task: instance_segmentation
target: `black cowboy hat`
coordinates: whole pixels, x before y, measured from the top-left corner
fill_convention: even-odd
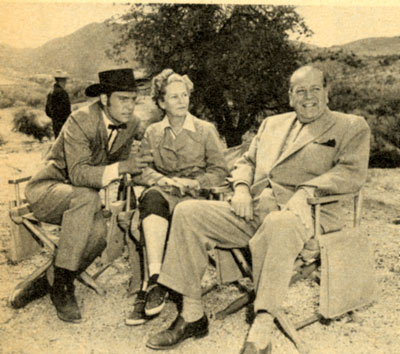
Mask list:
[[[99,79],[99,83],[93,84],[87,87],[85,91],[86,96],[93,97],[99,96],[101,94],[108,94],[117,91],[124,91],[133,92],[137,91],[137,84],[135,79],[134,74],[132,69],[115,69],[113,70],[104,71],[98,73]]]

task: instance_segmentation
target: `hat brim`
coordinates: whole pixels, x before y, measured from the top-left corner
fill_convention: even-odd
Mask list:
[[[85,95],[89,97],[96,97],[100,95],[101,94],[107,94],[118,91],[125,92],[134,92],[138,91],[136,85],[122,86],[117,86],[104,84],[96,83],[98,84],[93,84],[89,86],[85,89]]]

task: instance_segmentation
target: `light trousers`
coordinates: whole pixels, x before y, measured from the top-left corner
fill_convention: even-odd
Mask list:
[[[159,280],[164,285],[186,296],[196,299],[201,299],[201,281],[208,265],[208,255],[207,251],[215,247],[227,249],[249,246],[251,251],[253,276],[256,290],[256,297],[254,305],[255,311],[265,310],[271,313],[281,308],[284,299],[287,293],[295,259],[302,249],[308,237],[305,228],[296,215],[289,211],[280,211],[277,205],[271,208],[272,211],[261,220],[256,217],[254,221],[248,222],[234,214],[227,202],[194,200],[182,202],[176,206],[173,216],[168,245]]]

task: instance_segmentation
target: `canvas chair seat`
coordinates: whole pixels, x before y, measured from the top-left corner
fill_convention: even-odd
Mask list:
[[[21,184],[29,180],[31,177],[23,177],[9,180],[9,184],[14,186],[15,200],[10,201],[9,223],[10,225],[11,241],[8,256],[14,264],[30,257],[44,248],[48,253],[50,258],[45,264],[38,268],[25,279],[16,286],[9,297],[9,302],[12,307],[13,299],[17,298],[20,293],[34,281],[48,271],[52,265],[54,256],[58,245],[59,239],[58,235],[59,225],[44,223],[37,219],[32,212],[30,205],[20,195],[20,190]],[[103,269],[92,276],[85,271],[80,274],[77,278],[80,282],[96,291],[100,295],[104,296],[107,292],[94,280],[106,269]],[[103,215],[107,218],[112,219],[112,212],[115,207],[111,205],[109,198],[111,186],[107,186],[104,190],[105,205],[103,211]],[[109,228],[107,238],[111,238],[110,231],[115,233],[115,228]]]

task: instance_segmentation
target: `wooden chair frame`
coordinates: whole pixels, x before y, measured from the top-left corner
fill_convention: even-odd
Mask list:
[[[54,236],[44,229],[43,223],[34,216],[28,203],[21,196],[21,184],[30,180],[31,176],[11,179],[7,182],[11,185],[14,185],[15,200],[10,202],[10,224],[11,238],[10,257],[13,262],[17,262],[30,256],[41,248],[46,248],[51,256],[51,258],[38,268],[25,279],[15,287],[9,298],[9,303],[12,303],[13,299],[27,286],[49,269],[53,263],[53,259],[58,243],[58,237]],[[107,269],[110,264],[106,264],[99,272],[92,276],[85,271],[80,274],[77,278],[80,282],[96,291],[97,295],[106,296],[106,291],[94,280]],[[103,215],[107,218],[112,217],[113,207],[110,201],[110,187],[105,187],[105,206],[103,210]],[[109,234],[106,238],[110,238]]]

